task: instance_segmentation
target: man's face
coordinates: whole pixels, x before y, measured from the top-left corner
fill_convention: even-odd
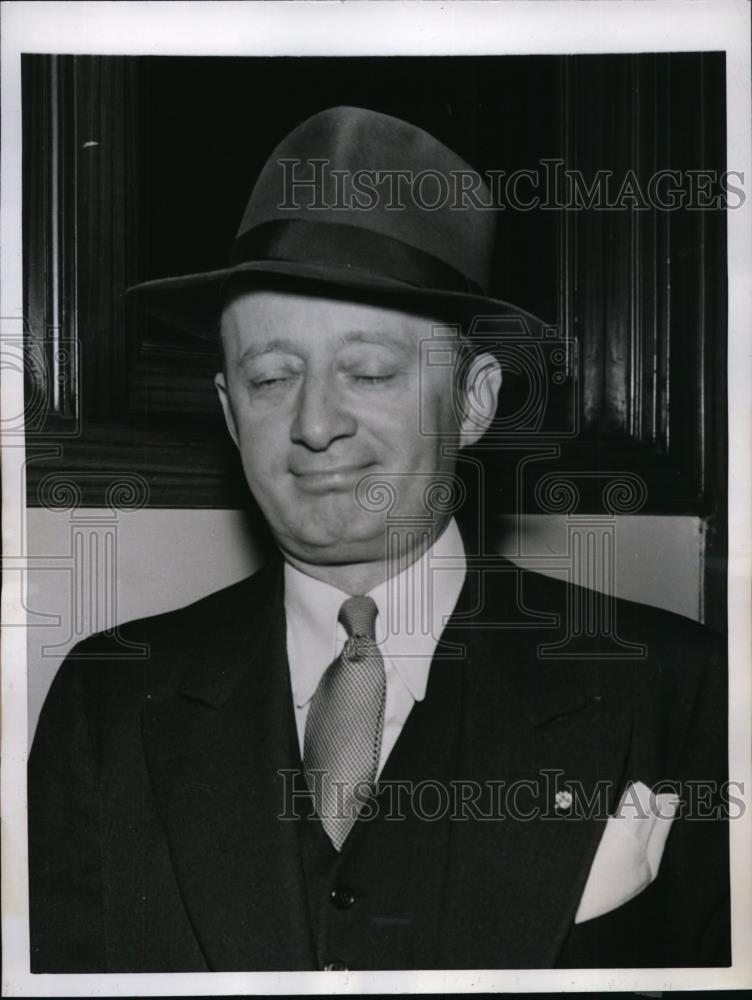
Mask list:
[[[230,431],[239,448],[248,484],[283,551],[310,564],[359,563],[383,559],[387,510],[374,511],[355,497],[359,481],[381,479],[397,491],[397,503],[390,516],[425,516],[424,491],[433,476],[454,471],[454,459],[443,454],[442,445],[459,443],[459,432],[452,399],[453,371],[451,364],[426,365],[420,343],[431,336],[431,320],[388,308],[261,289],[237,296],[225,309],[221,323],[226,372],[216,380]]]

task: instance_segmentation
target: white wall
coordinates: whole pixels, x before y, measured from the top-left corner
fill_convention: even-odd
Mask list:
[[[27,513],[27,582],[29,723],[31,736],[47,689],[66,651],[79,639],[106,626],[185,605],[256,570],[261,559],[242,512],[218,510],[142,510],[114,515],[110,510],[53,511],[34,508]],[[597,523],[614,538],[613,587],[616,595],[678,612],[698,620],[701,613],[702,521],[690,517],[624,516]],[[531,516],[522,519],[518,530],[509,522],[500,524],[499,551],[544,573],[562,575],[568,566],[571,533],[587,526],[593,519],[556,516]]]

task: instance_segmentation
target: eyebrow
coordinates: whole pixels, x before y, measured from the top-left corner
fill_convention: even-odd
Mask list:
[[[288,339],[284,338],[277,338],[259,345],[251,344],[244,350],[238,359],[238,363],[241,364],[247,360],[252,360],[260,355],[277,351],[295,354],[299,353],[298,346]]]
[[[355,330],[343,335],[340,339],[340,344],[357,343],[366,343],[378,346],[385,343],[402,351],[406,349],[406,338],[403,334],[395,333],[389,330],[378,329],[373,331],[363,330]]]
[[[340,344],[362,343],[371,344],[378,346],[384,344],[395,348],[406,354],[407,348],[406,339],[403,334],[395,333],[391,331],[379,329],[371,331],[365,330],[353,330],[343,335],[339,340]],[[299,355],[299,345],[287,338],[282,337],[273,339],[262,344],[251,344],[243,352],[238,359],[238,364],[242,364],[259,356],[277,351]]]

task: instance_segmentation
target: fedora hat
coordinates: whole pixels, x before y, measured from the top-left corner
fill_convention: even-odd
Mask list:
[[[475,315],[513,317],[539,324],[540,320],[513,304],[488,296],[491,264],[496,235],[496,214],[487,185],[474,169],[426,131],[391,116],[357,107],[334,107],[315,114],[293,129],[275,148],[256,179],[226,266],[216,270],[148,281],[128,288],[129,298],[146,311],[188,333],[215,340],[227,283],[242,275],[244,286],[304,288],[345,298],[351,297],[464,321]]]

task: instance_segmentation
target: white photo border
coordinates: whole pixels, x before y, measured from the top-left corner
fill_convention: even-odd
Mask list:
[[[752,782],[750,724],[752,709],[750,607],[752,404],[752,243],[750,61],[750,4],[744,0],[484,0],[465,2],[431,2],[391,0],[331,3],[303,0],[284,2],[2,2],[2,163],[0,179],[0,347],[2,351],[2,429],[23,414],[23,374],[6,354],[6,343],[22,336],[23,312],[21,225],[21,53],[140,55],[458,55],[726,51],[728,167],[744,174],[745,204],[728,215],[729,333],[728,411],[729,417],[729,632],[731,777],[745,787],[746,814],[731,825],[732,913],[734,965],[730,969],[523,970],[273,973],[187,973],[107,975],[30,975],[29,966],[26,801],[27,724],[24,566],[25,508],[23,436],[3,439],[3,619],[2,648],[2,894],[3,994],[9,996],[114,996],[575,991],[633,991],[739,987],[752,984],[752,816],[749,793]]]

